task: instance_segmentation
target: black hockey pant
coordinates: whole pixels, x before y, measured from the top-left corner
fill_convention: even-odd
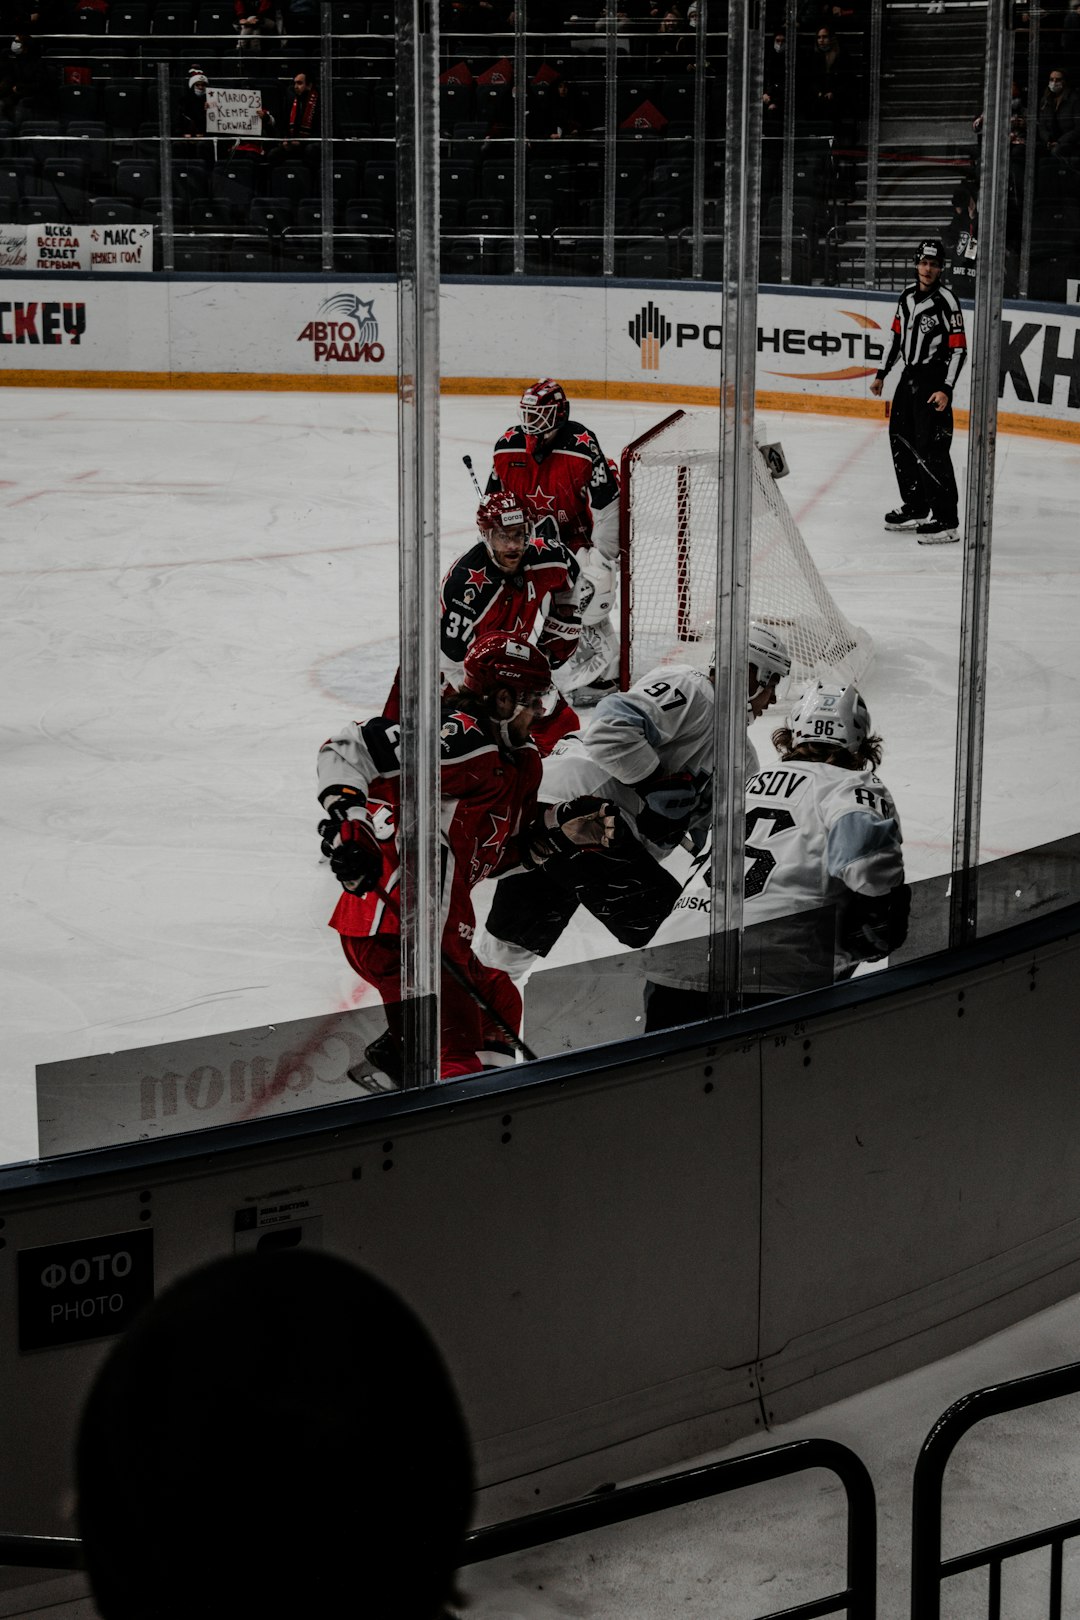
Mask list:
[[[584,848],[550,858],[543,867],[500,879],[485,927],[492,936],[545,957],[564,931],[579,904],[584,906],[624,945],[635,948],[647,943],[680,894],[681,885],[628,830],[623,830],[616,845],[610,849]]]
[[[953,414],[951,404],[941,413],[926,401],[940,385],[932,373],[908,368],[901,376],[890,410],[890,446],[902,504],[917,513],[931,513],[935,519],[953,528],[958,523],[958,493],[950,455],[953,432]]]

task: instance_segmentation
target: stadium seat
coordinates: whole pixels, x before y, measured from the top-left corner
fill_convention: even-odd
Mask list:
[[[250,205],[246,223],[250,229],[265,231],[274,235],[279,235],[293,223],[294,213],[294,206],[288,198],[269,197],[257,198]]]
[[[129,35],[148,35],[150,30],[151,8],[144,0],[114,0],[109,12],[108,29],[110,34]]]
[[[346,205],[344,223],[347,230],[365,233],[373,232],[380,233],[388,232],[389,226],[381,202],[362,199],[354,199]]]
[[[621,261],[620,272],[628,278],[649,280],[670,277],[672,267],[670,247],[666,241],[652,242],[632,242],[622,247],[616,257]]]
[[[307,198],[296,205],[295,223],[298,230],[315,232],[322,231],[323,213],[321,200],[316,198]]]
[[[214,0],[204,0],[196,14],[194,28],[195,33],[201,36],[231,36],[233,32],[233,25],[235,14],[232,6],[218,3]]]
[[[258,245],[235,246],[228,252],[227,267],[230,273],[264,273],[272,271],[276,268],[274,256],[268,248]]]
[[[191,201],[188,206],[188,218],[190,226],[195,230],[220,234],[229,231],[237,222],[237,214],[229,201],[219,198],[203,198]]]
[[[476,192],[476,168],[474,163],[447,159],[440,163],[440,198],[462,205],[474,199]]]
[[[18,220],[20,201],[20,196],[17,181],[9,176],[0,173],[0,221],[7,223],[13,223]]]
[[[157,165],[137,159],[124,159],[117,162],[115,176],[115,189],[118,196],[125,198],[138,205],[159,190],[160,171]]]
[[[50,157],[42,165],[41,196],[54,207],[54,218],[59,222],[85,223],[88,216],[89,203],[85,163]]]
[[[156,36],[188,36],[194,31],[194,6],[187,0],[156,0],[151,19],[151,33]]]
[[[295,205],[311,194],[312,186],[312,175],[305,165],[291,161],[278,161],[273,165],[270,182],[275,195],[287,198]]]
[[[365,164],[363,186],[364,197],[381,201],[388,218],[394,219],[396,211],[396,169],[393,161],[371,161]]]
[[[219,273],[223,264],[223,257],[220,251],[205,245],[194,244],[189,242],[176,242],[174,249],[174,264],[177,271],[204,273]]]
[[[104,87],[103,109],[105,120],[112,135],[134,136],[144,116],[144,91],[142,83],[112,81]]]
[[[357,195],[359,188],[359,165],[352,158],[343,160],[335,160],[331,166],[331,180],[333,196],[336,203],[340,204]]]
[[[142,211],[130,200],[121,198],[96,198],[91,200],[89,207],[89,224],[120,225],[134,223],[139,220]]]
[[[464,212],[465,225],[468,230],[484,233],[489,231],[505,229],[509,223],[510,208],[502,199],[480,198],[466,204]]]
[[[226,159],[216,164],[210,174],[210,197],[226,200],[240,213],[246,212],[255,195],[256,177],[254,165],[237,159]]]
[[[60,87],[58,105],[62,123],[65,129],[69,129],[72,121],[96,121],[102,118],[102,95],[100,85],[92,84],[65,84]]]

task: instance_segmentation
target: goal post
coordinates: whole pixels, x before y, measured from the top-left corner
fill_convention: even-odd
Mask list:
[[[716,558],[719,500],[719,438],[716,414],[673,412],[623,450],[620,471],[620,684],[625,688],[655,666],[673,662],[699,662],[713,651],[699,645],[711,639],[716,587]],[[871,661],[874,646],[866,632],[846,619],[826,586],[764,457],[756,448],[753,457],[750,616],[781,634],[793,657],[793,677],[858,681]]]

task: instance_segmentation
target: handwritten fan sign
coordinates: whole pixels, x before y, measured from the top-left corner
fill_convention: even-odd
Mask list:
[[[259,112],[262,102],[260,92],[256,90],[233,88],[208,88],[206,92],[206,127],[208,135],[221,134],[240,136],[258,136],[261,132],[261,122]]]

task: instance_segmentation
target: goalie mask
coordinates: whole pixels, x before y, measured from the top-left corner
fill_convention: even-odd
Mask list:
[[[842,686],[818,682],[804,693],[798,702],[791,721],[793,744],[822,743],[844,749],[853,755],[858,754],[870,731],[870,716],[864,700],[854,685]]]
[[[532,538],[535,513],[531,499],[503,491],[489,496],[483,501],[477,513],[477,526],[481,537],[496,567],[502,572],[512,574],[519,568],[527,542]]]
[[[548,441],[569,417],[569,402],[561,385],[551,377],[538,381],[523,393],[520,403],[521,424],[526,440],[526,449],[533,455],[537,447]]]
[[[552,680],[550,665],[545,655],[531,643],[506,632],[496,632],[474,639],[465,654],[462,684],[465,690],[484,697],[493,697],[500,688],[509,687],[514,694],[519,707],[534,698],[541,697],[550,689]]]

